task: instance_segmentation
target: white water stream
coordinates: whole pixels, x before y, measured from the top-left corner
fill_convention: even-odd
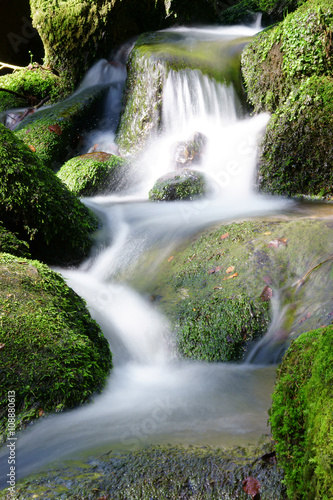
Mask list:
[[[23,476],[58,459],[63,463],[64,458],[75,457],[84,452],[89,455],[112,449],[134,450],[150,442],[209,444],[219,446],[253,441],[267,431],[267,416],[275,375],[275,367],[180,361],[175,356],[173,348],[173,333],[167,321],[150,302],[125,284],[115,283],[114,276],[122,270],[130,270],[146,250],[156,247],[159,251],[156,263],[168,256],[175,245],[198,230],[218,222],[277,213],[289,208],[292,202],[277,198],[260,196],[253,191],[258,140],[268,120],[268,115],[243,118],[239,112],[240,105],[232,87],[217,83],[197,71],[186,70],[179,73],[170,72],[165,85],[163,100],[163,131],[149,147],[139,162],[145,167],[144,180],[135,190],[116,196],[112,194],[87,200],[87,204],[103,215],[105,232],[102,236],[103,243],[89,260],[76,270],[61,270],[69,285],[85,298],[92,315],[101,326],[110,343],[114,358],[114,367],[105,390],[87,406],[41,420],[20,434],[17,441],[18,477]],[[207,173],[216,189],[211,197],[195,202],[152,203],[147,201],[147,194],[157,177],[170,170],[170,149],[175,142],[185,139],[196,130],[203,133],[209,138],[200,169]],[[203,30],[203,35],[223,38],[223,30]],[[1,450],[0,459],[6,461],[7,451]],[[186,34],[197,38],[200,29]],[[112,129],[104,133],[113,142]],[[249,35],[246,27],[240,36]],[[226,28],[225,36],[232,36]]]

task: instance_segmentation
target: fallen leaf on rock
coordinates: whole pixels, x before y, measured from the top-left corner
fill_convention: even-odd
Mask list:
[[[223,280],[226,280],[234,278],[238,276],[238,273],[237,272],[229,276],[223,278]]]
[[[267,246],[273,248],[277,248],[281,246],[282,245],[287,246],[287,239],[285,238],[277,238],[269,242]]]
[[[235,267],[233,266],[231,266],[227,268],[226,273],[230,273],[234,271]]]
[[[221,239],[223,240],[229,237],[229,233],[228,232],[224,234],[221,236]]]
[[[171,262],[174,258],[174,256],[170,256],[168,259],[168,262]]]
[[[29,144],[29,149],[30,147],[31,151],[36,152],[36,150],[34,146],[30,145]]]
[[[260,296],[261,300],[264,301],[268,301],[272,298],[273,294],[273,292],[271,288],[267,285],[266,284]]]
[[[48,127],[50,131],[56,133],[57,135],[61,135],[62,134],[62,130],[60,126],[57,124],[53,125],[51,125]]]
[[[258,480],[250,476],[243,480],[243,488],[244,492],[252,496],[253,500],[259,492],[260,488],[260,484]]]

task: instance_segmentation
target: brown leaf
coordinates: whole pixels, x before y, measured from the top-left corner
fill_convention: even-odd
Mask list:
[[[267,246],[273,248],[277,248],[281,246],[282,245],[287,246],[287,239],[285,238],[277,238],[269,242]]]
[[[208,274],[214,274],[215,272],[215,268],[215,267],[208,270]]]
[[[41,407],[38,412],[38,416],[40,417],[44,415],[45,412],[44,411]]]
[[[5,345],[5,343],[0,343],[0,350],[4,349]]]
[[[57,135],[61,135],[62,134],[62,130],[60,126],[57,124],[53,125],[51,125],[48,127],[50,131],[56,133]]]
[[[168,259],[168,262],[171,262],[174,258],[174,256],[170,256]]]
[[[229,237],[229,233],[228,232],[224,234],[221,236],[221,239],[223,240]]]
[[[273,292],[271,288],[267,285],[266,284],[260,296],[260,297],[262,301],[268,301],[272,298],[273,294]]]
[[[229,266],[226,271],[226,273],[230,273],[234,271],[235,267],[233,266]]]
[[[36,150],[34,146],[33,145],[29,145],[29,149],[30,147],[31,151],[36,152]]]
[[[226,280],[234,278],[238,276],[238,273],[237,272],[233,274],[223,278],[223,280]]]
[[[223,266],[214,266],[214,267],[208,270],[208,274],[213,274],[218,272],[221,271],[222,267]]]
[[[213,288],[215,289],[213,290],[219,290],[223,288],[224,287],[220,287],[218,286]]]
[[[244,492],[252,496],[253,500],[259,492],[260,488],[260,484],[258,480],[250,476],[243,480],[243,488]]]

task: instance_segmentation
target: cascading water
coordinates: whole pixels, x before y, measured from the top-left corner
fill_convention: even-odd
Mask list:
[[[257,141],[267,121],[267,116],[243,117],[239,111],[241,107],[232,86],[216,82],[196,70],[185,70],[178,73],[170,72],[165,83],[163,99],[163,129],[139,161],[145,168],[145,182],[131,195],[136,199],[128,203],[128,193],[98,197],[86,202],[103,216],[106,235],[98,251],[77,270],[61,270],[69,285],[85,298],[92,315],[101,326],[114,354],[114,368],[104,392],[83,408],[50,417],[29,428],[19,436],[17,448],[17,471],[20,478],[53,460],[73,456],[84,451],[89,455],[108,449],[133,450],[149,442],[164,442],[222,445],[246,442],[257,439],[266,429],[267,413],[274,380],[274,367],[180,361],[175,354],[173,334],[166,319],[158,313],[151,303],[126,285],[113,281],[120,271],[129,270],[147,249],[159,249],[156,265],[177,243],[204,227],[217,222],[270,213],[290,205],[287,201],[256,196],[252,190]],[[222,190],[221,194],[197,202],[147,203],[145,199],[154,179],[171,169],[170,151],[175,143],[197,130],[208,136],[207,148],[200,166]],[[6,461],[6,450],[0,453],[0,460]],[[112,143],[112,132],[107,130]]]

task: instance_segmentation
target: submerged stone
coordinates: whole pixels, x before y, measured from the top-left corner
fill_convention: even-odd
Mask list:
[[[8,400],[7,395],[8,391],[15,391],[15,430],[44,415],[67,408],[72,408],[88,401],[92,394],[101,391],[113,362],[108,343],[96,322],[92,320],[83,300],[72,290],[66,284],[61,276],[39,262],[20,258],[8,254],[0,253],[0,267],[1,359],[3,386],[7,389],[1,392],[0,409],[4,417],[1,422],[2,442],[6,439],[6,421]]]

